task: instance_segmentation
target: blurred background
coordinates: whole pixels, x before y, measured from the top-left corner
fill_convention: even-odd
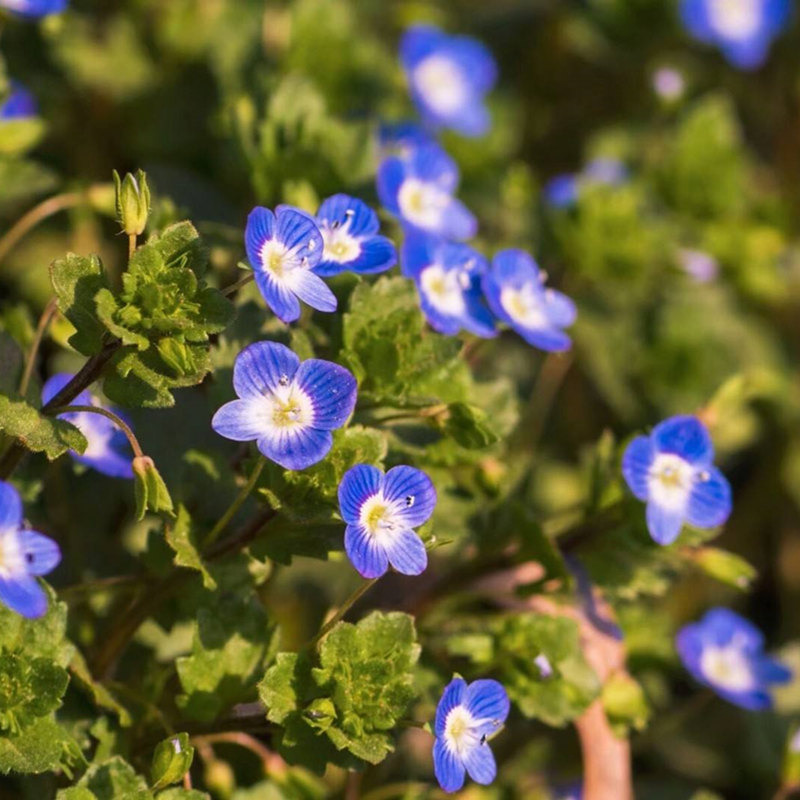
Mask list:
[[[781,691],[776,714],[748,714],[695,690],[676,664],[670,633],[712,604],[730,605],[755,622],[786,661],[800,670],[800,312],[800,13],[776,35],[763,66],[743,71],[686,32],[673,0],[523,0],[404,2],[397,0],[115,0],[73,0],[67,12],[30,25],[4,17],[0,45],[7,75],[33,93],[40,110],[36,129],[0,136],[0,325],[25,342],[50,295],[47,264],[68,250],[100,253],[112,275],[123,267],[126,249],[112,216],[111,170],[147,170],[155,195],[153,226],[190,217],[212,247],[213,282],[223,286],[236,281],[245,217],[254,204],[292,203],[312,210],[329,194],[344,190],[375,205],[378,124],[415,116],[396,54],[399,37],[411,22],[425,21],[483,40],[498,61],[501,79],[489,100],[494,124],[486,138],[471,140],[447,133],[442,142],[462,168],[461,197],[480,219],[479,247],[530,249],[555,285],[576,299],[580,311],[570,356],[545,359],[512,336],[473,355],[476,372],[500,374],[513,383],[519,416],[513,442],[534,460],[527,504],[544,520],[556,520],[586,501],[587,492],[619,494],[616,450],[627,437],[671,415],[703,409],[735,496],[734,514],[717,544],[749,560],[758,572],[748,595],[691,571],[669,590],[659,571],[628,563],[624,544],[584,552],[587,570],[617,605],[633,671],[647,693],[653,719],[633,740],[638,797],[688,799],[699,785],[733,800],[771,797],[777,786],[785,738],[800,707],[800,682]],[[502,777],[492,789],[469,788],[464,797],[539,797],[580,777],[579,753],[572,732],[529,722],[522,743],[506,740]],[[147,448],[167,475],[177,475],[187,449],[219,446],[205,422],[212,403],[200,390],[182,392],[178,410],[134,414]],[[294,571],[274,600],[287,620],[298,620],[298,642],[328,601],[322,565]],[[109,532],[120,529],[122,494],[56,468],[45,486],[49,515],[66,496],[94,505]],[[72,575],[112,574],[130,563],[102,542],[91,555],[71,547]],[[45,350],[49,372],[79,364],[59,348],[69,334],[56,326]],[[58,198],[24,238],[6,238],[16,220],[48,198]],[[560,204],[548,191],[553,177],[583,175],[574,201]],[[437,530],[463,537],[462,516],[440,508]],[[372,783],[397,782],[407,769],[395,759]],[[610,178],[596,164],[616,164]],[[471,521],[469,537],[488,523]],[[175,426],[176,414],[197,424]]]

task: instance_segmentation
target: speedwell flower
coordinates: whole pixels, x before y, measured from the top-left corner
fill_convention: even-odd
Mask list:
[[[532,257],[524,251],[511,249],[498,252],[494,257],[491,270],[483,276],[482,283],[484,293],[491,309],[498,318],[506,322],[529,343],[543,350],[552,351],[566,351],[571,345],[571,339],[562,329],[573,324],[576,318],[576,309],[572,300],[558,291],[543,286],[545,277]]]
[[[61,558],[60,550],[55,542],[40,533],[24,528],[22,503],[16,489],[8,483],[0,482],[0,601],[14,611],[28,618],[38,618],[47,611],[47,596],[35,577],[46,574],[57,566]]]
[[[477,219],[459,200],[453,197],[459,181],[459,173],[455,162],[437,144],[430,144],[414,150],[404,158],[395,156],[385,159],[380,165],[377,178],[378,193],[382,203],[388,211],[398,217],[406,226],[446,238],[457,240],[465,240],[474,236],[477,230]]]
[[[594,186],[617,186],[625,182],[629,175],[627,167],[619,160],[606,157],[599,157],[589,161],[580,173],[564,173],[556,176],[546,183],[543,190],[543,195],[547,204],[555,208],[570,208],[576,205],[583,189]]]
[[[356,398],[356,380],[348,370],[334,363],[317,359],[309,359],[303,362],[286,346],[272,342],[257,342],[247,347],[238,355],[234,364],[233,383],[238,399],[223,405],[213,417],[212,427],[221,436],[236,441],[256,441],[258,449],[263,455],[290,470],[304,469],[324,458],[332,447],[332,430],[342,427],[354,409]]]
[[[378,132],[378,140],[380,152],[382,156],[398,155],[402,157],[410,155],[417,148],[430,144],[435,144],[435,139],[420,125],[412,120],[393,123],[381,123]]]
[[[495,335],[494,319],[484,302],[481,287],[481,276],[487,271],[488,263],[482,255],[466,244],[454,243],[424,234],[409,234],[404,242],[402,264],[404,274],[414,279],[420,296],[420,305],[431,327],[443,334],[455,336],[462,328],[482,337],[491,337]]]
[[[384,574],[390,565],[398,572],[408,575],[420,575],[427,567],[427,554],[423,543],[414,529],[427,521],[433,512],[437,497],[433,483],[423,471],[407,466],[396,466],[385,474],[374,466],[360,464],[353,467],[344,475],[338,489],[340,512],[347,525],[345,533],[345,549],[352,564],[363,577],[376,578]]]
[[[3,102],[0,105],[0,120],[6,121],[34,117],[38,114],[38,106],[33,94],[15,81],[10,82],[10,91]]]
[[[433,754],[435,775],[441,787],[447,792],[455,792],[462,788],[466,773],[479,784],[489,785],[496,776],[496,762],[486,739],[501,727],[508,715],[510,705],[506,691],[498,681],[488,679],[478,680],[468,685],[461,677],[455,677],[445,689],[437,707],[434,728],[435,739]]]
[[[696,416],[676,416],[663,421],[654,428],[649,436],[638,436],[630,442],[623,456],[622,467],[623,476],[634,495],[646,503],[647,526],[651,536],[659,544],[668,545],[677,538],[685,521],[698,528],[712,528],[723,524],[729,516],[732,506],[730,485],[722,474],[713,464],[713,447],[709,433]]]
[[[490,53],[483,44],[469,37],[447,35],[433,26],[413,26],[404,34],[400,49],[401,59],[408,81],[413,100],[426,123],[436,127],[448,127],[468,136],[480,136],[489,129],[490,117],[483,103],[484,95],[492,88],[497,78],[497,67]]]
[[[4,8],[19,15],[34,18],[62,12],[67,8],[68,0],[0,0],[0,8]]]
[[[759,67],[766,59],[771,41],[787,25],[791,12],[791,0],[681,0],[681,15],[684,25],[692,36],[705,43],[717,45],[731,64],[740,69],[751,69]]]
[[[99,414],[83,411],[62,413],[58,417],[75,425],[83,434],[87,441],[87,447],[82,455],[71,451],[71,455],[74,460],[110,477],[133,479],[132,461],[133,455],[126,437],[111,420]],[[46,403],[67,385],[74,376],[68,373],[58,373],[47,380],[42,390],[42,403]],[[105,404],[88,390],[84,390],[72,401],[72,405],[95,406],[111,410],[130,425],[130,421],[116,408]]]
[[[747,620],[725,608],[714,608],[707,612],[701,621],[683,627],[677,634],[676,647],[684,665],[697,681],[711,688],[723,698],[734,704],[749,710],[763,710],[772,707],[770,685],[788,682],[793,675],[789,669],[764,653],[764,638],[760,631]]]
[[[376,213],[359,199],[343,194],[337,194],[324,200],[316,214],[316,221],[323,239],[324,247],[321,261],[315,270],[318,275],[331,276],[347,270],[362,274],[375,274],[389,269],[397,263],[397,253],[393,242],[385,236],[378,235],[379,221]]]
[[[323,237],[313,218],[299,209],[281,205],[274,212],[264,207],[255,207],[249,215],[245,232],[245,243],[248,258],[253,268],[256,283],[268,306],[283,321],[288,323],[298,319],[300,312],[298,298],[317,310],[331,312],[337,308],[337,299],[317,273],[323,252]]]

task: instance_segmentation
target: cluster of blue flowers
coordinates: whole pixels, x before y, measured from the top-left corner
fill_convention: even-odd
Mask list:
[[[48,15],[62,12],[67,8],[69,0],[0,0],[0,9],[5,9],[13,13],[24,17],[35,18],[43,17]]]

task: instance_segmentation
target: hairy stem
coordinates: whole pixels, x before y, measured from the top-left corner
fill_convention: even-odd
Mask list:
[[[310,641],[305,647],[312,650],[344,617],[350,609],[380,578],[373,578],[362,583],[344,602],[333,616],[319,631]]]
[[[254,279],[254,272],[250,272],[234,283],[222,290],[221,293],[226,297],[231,295]]]
[[[54,410],[53,414],[59,414],[73,412],[80,412],[95,413],[103,416],[109,419],[123,431],[133,451],[135,457],[143,457],[144,454],[138,441],[130,426],[116,414],[109,410],[101,407],[89,405],[68,405]]]
[[[229,507],[207,535],[203,543],[204,547],[207,548],[215,542],[244,503],[253,490],[264,467],[266,462],[264,458],[260,457],[247,482]]]
[[[32,375],[38,352],[46,330],[51,320],[57,309],[57,298],[52,298],[47,304],[40,317],[32,344],[25,365],[24,371],[19,386],[19,394],[24,397],[27,391]]]

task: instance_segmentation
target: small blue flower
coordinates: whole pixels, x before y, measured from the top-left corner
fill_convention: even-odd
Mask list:
[[[362,274],[373,274],[388,270],[397,263],[397,253],[393,242],[384,236],[378,235],[379,221],[376,213],[359,199],[343,194],[337,194],[323,201],[316,215],[316,221],[322,236],[324,245],[322,259],[315,271],[317,275],[331,276],[347,270]]]
[[[455,336],[462,328],[484,338],[496,335],[493,317],[484,303],[481,287],[481,277],[487,271],[488,263],[483,256],[468,245],[450,242],[423,234],[413,233],[405,238],[402,261],[403,273],[414,279],[420,296],[420,306],[432,328],[443,334]]]
[[[496,777],[496,763],[487,739],[501,727],[508,716],[510,705],[506,691],[498,681],[488,679],[478,680],[468,685],[461,677],[455,677],[445,689],[437,707],[434,728],[435,741],[433,749],[434,771],[441,788],[447,792],[455,792],[463,787],[466,772],[476,782],[483,785],[489,785]]]
[[[511,249],[498,252],[494,257],[491,270],[483,276],[482,284],[484,293],[491,309],[498,318],[506,322],[530,344],[546,351],[562,351],[571,348],[571,339],[562,329],[573,324],[578,313],[572,300],[558,291],[543,287],[545,277],[532,257],[524,251]]]
[[[37,115],[38,111],[37,103],[33,94],[15,81],[10,82],[10,92],[0,106],[0,120],[4,121],[34,117]]]
[[[721,525],[727,520],[732,508],[731,489],[726,479],[713,464],[713,447],[709,433],[696,416],[676,416],[663,421],[654,428],[649,436],[638,436],[630,442],[623,456],[622,467],[623,476],[635,496],[646,503],[647,526],[651,536],[659,544],[668,545],[678,537],[684,522],[705,529]]]
[[[337,299],[316,272],[323,256],[323,237],[313,217],[298,209],[283,205],[277,207],[275,213],[264,207],[255,207],[249,215],[245,232],[245,243],[248,258],[253,268],[256,283],[267,304],[279,319],[287,323],[294,321],[301,315],[298,298],[317,310],[331,312],[337,308]]]
[[[377,578],[386,573],[390,564],[398,572],[408,575],[420,575],[427,567],[427,556],[424,544],[413,529],[428,521],[436,504],[437,496],[432,482],[424,472],[408,466],[396,466],[385,474],[374,466],[360,464],[351,468],[343,477],[338,490],[340,513],[347,526],[345,533],[345,549],[353,566],[364,578]]]
[[[760,631],[747,620],[725,608],[714,608],[707,612],[701,621],[684,627],[677,633],[676,646],[683,664],[697,681],[711,688],[724,699],[747,710],[757,711],[772,708],[770,685],[786,683],[792,678],[792,671],[764,653],[764,638]]]
[[[446,238],[460,241],[472,238],[477,230],[477,219],[459,200],[453,197],[459,181],[459,172],[455,163],[438,145],[432,144],[414,150],[406,157],[389,157],[382,162],[379,168],[377,179],[378,194],[384,207],[409,227]]]
[[[680,10],[683,23],[690,34],[701,42],[718,46],[731,64],[739,69],[753,69],[761,66],[766,59],[771,42],[787,24],[791,13],[791,0],[682,0]]]
[[[68,0],[0,0],[0,8],[4,8],[19,15],[33,18],[42,17],[50,14],[59,13],[65,10],[68,4]]]
[[[564,173],[556,176],[549,180],[545,185],[543,189],[543,194],[545,202],[552,207],[561,209],[574,207],[577,203],[579,194],[579,185],[578,176],[573,173]]]
[[[490,123],[489,115],[483,103],[484,95],[491,90],[497,79],[497,67],[489,51],[478,41],[468,37],[447,35],[433,26],[414,26],[406,31],[400,46],[401,61],[406,74],[413,100],[426,123],[436,127],[449,127],[467,136],[480,136],[488,130]]]
[[[303,362],[286,346],[272,342],[257,342],[242,350],[234,364],[233,383],[238,399],[223,405],[213,417],[212,427],[221,436],[236,441],[256,441],[258,449],[263,455],[287,469],[298,470],[311,466],[325,457],[331,448],[333,440],[331,431],[343,426],[355,407],[356,397],[356,381],[350,372],[335,363],[311,358]]]
[[[47,611],[47,596],[35,577],[47,574],[59,564],[61,555],[58,545],[48,537],[23,527],[23,512],[21,499],[15,488],[8,483],[0,482],[0,601],[14,611],[28,618],[38,618]]]
[[[551,206],[555,208],[572,208],[577,204],[582,188],[600,185],[607,186],[617,186],[628,180],[629,174],[627,167],[620,160],[604,157],[598,157],[588,163],[580,173],[565,173],[556,176],[546,183],[543,190],[544,199]]]
[[[133,455],[125,435],[111,420],[99,414],[88,412],[67,412],[58,416],[74,425],[83,433],[87,441],[87,447],[83,455],[71,451],[71,455],[74,460],[110,477],[132,479],[133,475],[132,463]],[[47,380],[42,390],[42,403],[46,403],[67,385],[74,376],[68,373],[58,373]],[[118,409],[102,402],[88,390],[84,390],[70,404],[102,407],[114,412],[130,425],[130,420]]]
[[[378,143],[382,157],[387,157],[391,155],[396,155],[407,158],[414,150],[424,146],[436,143],[429,133],[416,122],[405,121],[396,123],[381,123],[378,132]]]

